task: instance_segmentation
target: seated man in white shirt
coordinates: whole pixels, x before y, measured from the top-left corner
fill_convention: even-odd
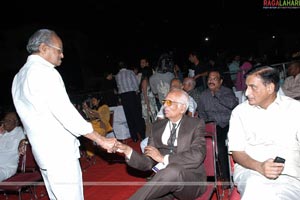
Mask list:
[[[293,61],[289,66],[287,71],[289,76],[285,79],[283,84],[282,86],[282,90],[286,96],[288,96],[297,100],[300,100],[300,61]]]
[[[3,125],[4,132],[0,134],[0,181],[7,179],[15,174],[17,170],[18,165],[19,157],[18,147],[21,140],[25,138],[25,133],[24,135],[23,129],[20,125],[20,122],[17,116],[16,112],[8,112],[5,116],[2,122],[2,127]]]
[[[265,66],[251,69],[246,75],[246,82],[247,88],[245,93],[247,97],[246,101],[240,104],[233,110],[231,115],[228,136],[229,141],[228,145],[235,162],[233,178],[239,192],[243,199],[255,200],[259,199],[282,200],[282,199],[299,200],[300,194],[300,167],[299,163],[300,157],[300,125],[299,120],[300,106],[300,102],[285,96],[278,94],[279,84],[279,73],[272,67]],[[277,155],[285,159],[285,163],[276,162]]]

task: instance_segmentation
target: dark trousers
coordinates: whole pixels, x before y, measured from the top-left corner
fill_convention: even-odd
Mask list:
[[[141,139],[145,139],[145,122],[142,116],[142,109],[140,96],[135,92],[134,91],[132,92],[128,92],[120,94],[122,104],[129,129],[131,137],[134,141],[138,139],[138,132],[140,135]]]
[[[204,193],[206,186],[207,185],[203,184],[206,180],[205,174],[200,174],[194,173],[188,170],[177,164],[169,164],[166,169],[161,170],[148,182],[137,191],[129,200],[154,200],[152,199],[159,200],[168,200],[168,199],[172,200],[175,198],[180,200],[195,199],[203,193]],[[184,186],[184,182],[190,183],[185,185]]]
[[[219,126],[217,126],[217,139],[218,157],[218,173],[221,178],[225,181],[229,181],[230,179],[229,165],[228,152],[228,148],[226,143],[229,126],[227,126],[223,128]]]

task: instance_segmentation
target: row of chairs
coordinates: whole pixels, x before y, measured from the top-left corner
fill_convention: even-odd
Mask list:
[[[4,192],[3,193],[6,197],[7,200],[8,198],[8,194],[18,194],[18,200],[22,200],[22,193],[26,191],[27,192],[29,191],[33,199],[38,199],[36,192],[36,185],[39,185],[42,181],[42,177],[37,164],[33,156],[31,147],[30,143],[26,140],[25,153],[24,155],[20,155],[19,159],[18,168],[16,174],[9,178],[1,182],[0,183],[0,192]]]

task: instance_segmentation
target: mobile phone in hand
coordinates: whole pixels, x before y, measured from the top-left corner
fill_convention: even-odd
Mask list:
[[[285,159],[277,156],[274,160],[274,162],[279,163],[285,163]]]

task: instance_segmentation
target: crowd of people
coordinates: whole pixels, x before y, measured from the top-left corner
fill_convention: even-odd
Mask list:
[[[234,55],[232,62],[226,64],[216,61],[204,65],[198,52],[190,52],[188,59],[191,64],[187,73],[183,73],[171,53],[163,53],[154,67],[147,58],[141,58],[139,70],[134,70],[121,60],[118,64],[117,74],[105,73],[105,81],[109,94],[109,99],[116,104],[122,105],[132,141],[141,143],[141,153],[114,138],[107,138],[106,134],[112,131],[108,101],[103,101],[104,97],[92,96],[89,102],[83,101],[76,105],[68,96],[63,79],[55,68],[60,66],[64,57],[63,42],[55,31],[47,29],[39,29],[29,39],[27,45],[28,57],[26,62],[15,76],[12,85],[12,94],[15,111],[6,113],[1,122],[0,149],[0,182],[15,174],[18,161],[18,146],[20,141],[26,137],[32,146],[33,153],[41,172],[50,199],[83,199],[82,175],[79,160],[79,137],[84,137],[111,153],[118,152],[124,154],[126,163],[131,167],[146,171],[154,170],[152,178],[129,199],[194,199],[202,195],[205,189],[206,175],[203,162],[205,158],[205,123],[215,121],[217,129],[218,177],[225,183],[222,187],[226,190],[232,180],[229,165],[229,157],[231,153],[235,163],[233,180],[239,191],[242,199],[286,199],[295,200],[300,198],[300,169],[298,163],[300,159],[300,126],[296,119],[300,109],[299,95],[300,91],[300,61],[292,61],[288,68],[288,76],[281,86],[279,73],[276,68],[255,61],[251,56],[240,62],[240,55]],[[234,91],[242,91],[246,97],[244,102],[239,103]],[[276,156],[284,157],[285,163],[273,162]],[[180,184],[187,182],[195,182],[200,184],[190,185]],[[94,154],[87,149],[89,156]],[[167,184],[171,182],[179,184]],[[281,87],[282,93],[278,92]]]

